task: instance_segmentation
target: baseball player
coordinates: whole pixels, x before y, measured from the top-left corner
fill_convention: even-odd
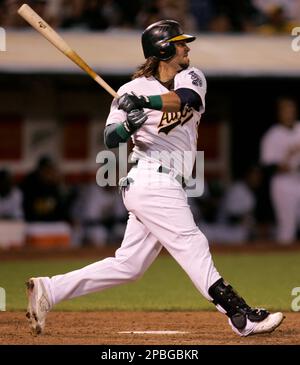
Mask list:
[[[281,244],[290,244],[296,239],[297,227],[300,222],[300,123],[296,121],[297,115],[297,108],[294,100],[287,98],[280,98],[278,101],[278,123],[270,128],[263,137],[261,144],[261,163],[265,166],[271,177],[270,186],[270,194],[277,221],[277,228],[276,239]]]
[[[27,314],[32,332],[36,334],[43,332],[47,312],[56,304],[64,300],[95,292],[137,279],[144,273],[153,262],[164,246],[185,271],[201,294],[216,305],[217,309],[228,316],[229,323],[235,333],[241,336],[272,331],[283,321],[283,313],[270,314],[267,310],[251,308],[223,279],[214,266],[206,237],[198,228],[195,223],[187,201],[187,195],[184,189],[187,180],[192,172],[194,161],[189,159],[182,167],[179,156],[186,151],[190,151],[191,158],[195,157],[198,124],[205,107],[206,79],[201,71],[189,65],[189,45],[196,37],[184,34],[177,21],[163,20],[149,26],[142,34],[142,45],[146,61],[135,73],[132,80],[121,87],[118,91],[120,98],[113,100],[105,131],[105,143],[111,149],[132,138],[134,144],[133,155],[135,162],[123,184],[122,193],[124,203],[129,213],[129,217],[123,242],[114,257],[108,258],[67,274],[50,277],[31,278],[28,282],[28,310]],[[167,155],[173,152],[178,152],[170,164]]]

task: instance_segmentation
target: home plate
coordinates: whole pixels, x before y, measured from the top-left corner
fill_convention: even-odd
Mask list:
[[[182,334],[186,334],[190,332],[180,331],[121,331],[123,332],[118,332],[118,334],[149,334],[160,335],[164,335]]]

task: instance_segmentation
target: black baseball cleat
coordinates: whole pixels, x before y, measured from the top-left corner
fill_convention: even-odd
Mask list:
[[[221,278],[208,289],[209,294],[213,299],[213,303],[224,313],[229,317],[229,322],[234,332],[241,336],[246,336],[265,333],[269,333],[276,329],[282,322],[284,318],[283,314],[280,311],[272,314],[263,308],[252,308],[246,303],[244,299],[237,294],[232,287]]]
[[[232,319],[229,319],[229,322],[234,332],[243,337],[249,336],[252,335],[270,333],[274,331],[281,324],[285,317],[284,317],[283,313],[279,312],[275,312],[277,313],[268,313],[266,317],[262,320],[258,322],[251,321],[248,317],[247,322],[245,327],[243,329],[239,329],[233,324]],[[260,312],[260,309],[255,310]],[[265,309],[261,309],[262,312]]]

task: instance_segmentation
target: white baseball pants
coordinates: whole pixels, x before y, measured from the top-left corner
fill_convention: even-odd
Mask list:
[[[300,175],[283,175],[274,176],[271,182],[271,194],[273,205],[275,211],[277,223],[277,229],[276,238],[279,243],[284,244],[291,244],[296,238],[297,228],[300,222]]]
[[[107,258],[78,270],[69,273],[48,278],[46,283],[51,293],[53,304],[68,299],[99,291],[137,279],[146,271],[158,255],[163,245],[173,257],[186,272],[196,287],[208,301],[212,299],[208,293],[209,287],[218,280],[220,276],[213,263],[208,244],[207,239],[195,224],[187,199],[186,193],[178,182],[169,174],[156,172],[159,165],[140,160],[138,167],[132,168],[128,175],[133,181],[128,187],[123,189],[123,199],[126,207],[130,213],[124,238],[120,248],[116,252],[115,257]]]

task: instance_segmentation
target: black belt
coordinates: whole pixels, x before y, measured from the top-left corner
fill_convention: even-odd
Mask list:
[[[179,183],[182,187],[183,189],[186,188],[186,184],[183,176],[179,174],[174,177]],[[171,172],[171,169],[165,167],[161,165],[161,167],[160,165],[157,171],[161,173],[165,173],[168,174]]]
[[[183,176],[179,174],[174,177],[179,183],[182,187],[184,189],[186,188],[186,184]],[[165,167],[161,165],[160,165],[157,170],[160,173],[164,173],[169,174],[171,171],[171,169]],[[137,166],[139,160],[137,160],[132,163],[133,166]]]

